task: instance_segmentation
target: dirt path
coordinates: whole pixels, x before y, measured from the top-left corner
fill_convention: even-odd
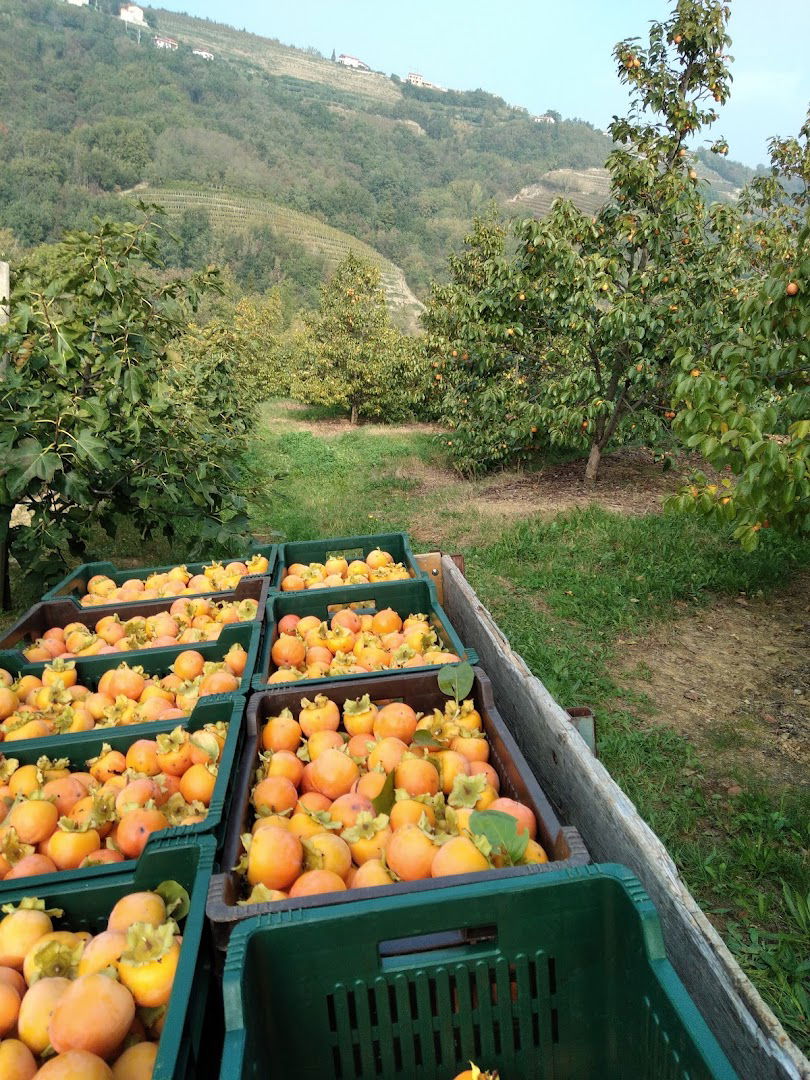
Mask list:
[[[774,785],[810,786],[810,573],[796,576],[790,589],[765,598],[740,597],[715,603],[700,614],[666,624],[643,640],[621,640],[624,661],[615,674],[623,685],[648,695],[656,710],[652,721],[670,725],[691,740],[703,760],[709,762],[720,786],[734,787],[738,778],[750,775]]]

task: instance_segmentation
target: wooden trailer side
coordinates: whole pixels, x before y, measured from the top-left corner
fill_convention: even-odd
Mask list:
[[[654,832],[644,823],[633,804],[571,726],[566,713],[515,652],[451,558],[444,555],[441,567],[444,607],[464,643],[476,650],[494,688],[498,706],[535,774],[567,823],[577,826],[594,860],[624,864],[638,876],[659,911],[669,958],[742,1080],[809,1080],[810,1063],[793,1044],[685,886],[669,854]]]

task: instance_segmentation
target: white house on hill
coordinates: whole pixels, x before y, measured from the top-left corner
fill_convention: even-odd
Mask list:
[[[192,50],[192,54],[200,57],[207,61],[213,61],[214,57],[213,53],[207,50],[203,49],[196,49],[196,48]]]
[[[340,54],[337,58],[337,63],[357,70],[366,71],[371,71],[370,67],[365,63],[357,58],[346,54]]]
[[[159,35],[154,35],[153,40],[155,47],[172,51],[176,51],[179,47],[179,43],[175,40],[171,38]]]
[[[67,0],[67,4],[68,3],[73,6],[89,6],[89,0]]]
[[[136,4],[132,3],[128,3],[121,6],[119,14],[119,18],[127,23],[144,27],[148,25],[144,17],[144,10]]]

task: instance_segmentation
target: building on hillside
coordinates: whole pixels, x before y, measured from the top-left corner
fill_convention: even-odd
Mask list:
[[[533,116],[532,118],[535,123],[542,124],[552,125],[556,124],[555,118],[547,114]]]
[[[119,14],[119,18],[125,22],[138,26],[144,27],[148,25],[146,22],[143,9],[136,4],[132,3],[128,3],[121,6]]]
[[[200,57],[207,61],[213,61],[214,57],[213,53],[205,49],[193,49],[192,54]]]
[[[68,3],[73,6],[89,6],[89,0],[67,0],[67,4]]]
[[[179,47],[179,43],[175,40],[171,38],[159,35],[154,35],[153,40],[155,47],[172,51],[176,51]]]
[[[370,66],[357,58],[347,54],[340,54],[337,58],[337,63],[341,64],[350,68],[361,71],[371,71]]]
[[[407,75],[406,82],[411,85],[441,92],[447,92],[447,88],[432,83],[427,80],[419,73],[412,72]]]

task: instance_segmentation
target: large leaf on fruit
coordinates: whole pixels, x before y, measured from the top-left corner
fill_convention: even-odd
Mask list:
[[[518,823],[514,817],[500,811],[490,810],[486,811],[477,811],[472,814],[469,821],[469,832],[486,837],[491,845],[493,853],[499,853],[505,856],[511,866],[518,864],[524,856],[528,844],[529,836],[527,831],[518,832]]]
[[[387,776],[384,784],[380,792],[376,798],[372,800],[375,815],[385,814],[389,814],[395,802],[395,786],[394,771],[392,770]]]
[[[161,883],[154,891],[163,898],[166,905],[167,915],[177,921],[183,920],[190,908],[190,900],[188,892],[176,881],[169,880]]]
[[[460,701],[469,694],[474,682],[474,671],[470,664],[465,661],[459,663],[447,665],[441,668],[438,674],[438,685],[442,692],[446,695]]]

